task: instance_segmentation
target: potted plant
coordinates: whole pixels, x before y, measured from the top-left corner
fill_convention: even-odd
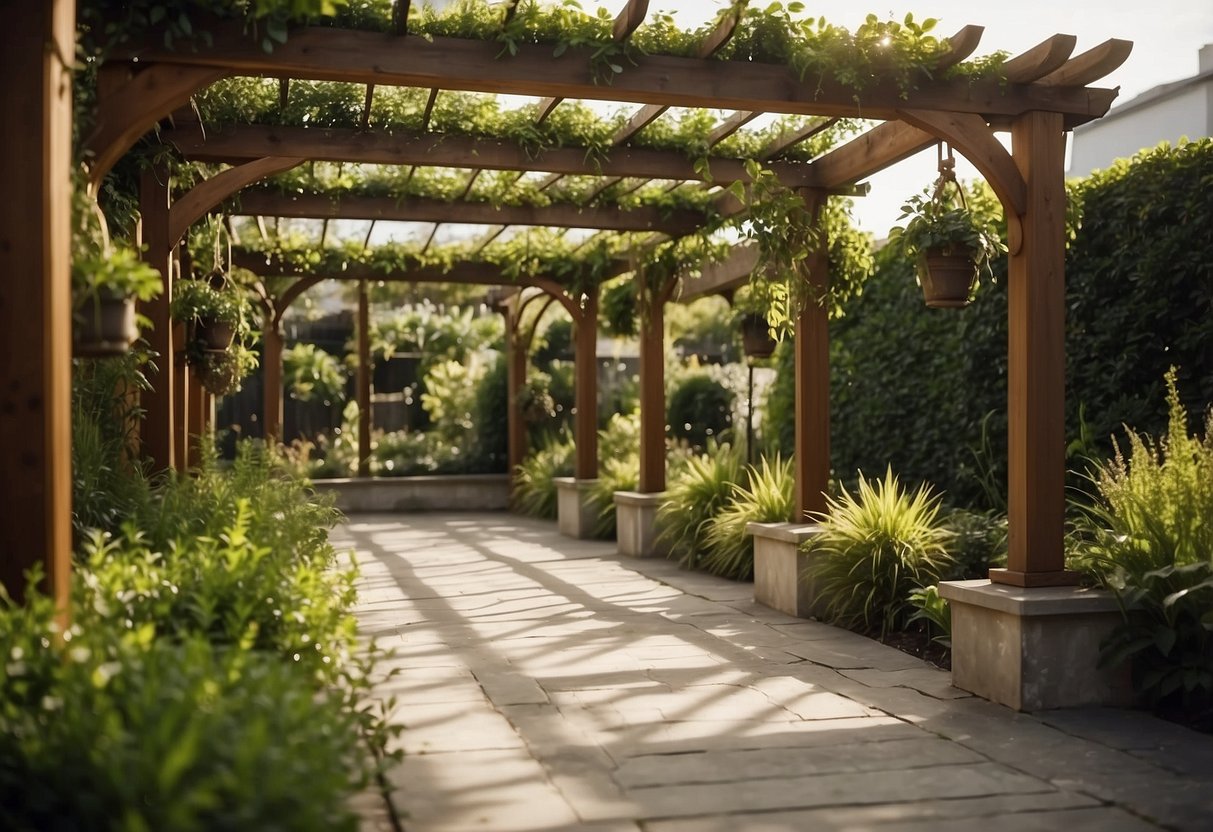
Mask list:
[[[151,300],[161,292],[162,279],[159,272],[141,261],[133,249],[123,246],[108,246],[107,250],[75,254],[72,264],[73,307],[73,353],[81,357],[102,357],[124,354],[138,337],[138,329],[135,302]]]
[[[765,315],[759,312],[750,311],[741,313],[740,320],[744,353],[748,359],[764,359],[772,356],[777,344],[776,340],[771,334],[770,326]]]
[[[181,280],[175,285],[176,293],[171,306],[171,313],[174,319],[184,322],[190,327],[189,341],[194,350],[209,351],[225,351],[231,346],[236,335],[245,335],[248,331],[249,302],[236,287],[227,287],[213,278]]]
[[[239,388],[241,380],[258,366],[257,354],[239,342],[235,342],[226,350],[207,350],[191,360],[191,365],[198,376],[199,382],[208,392],[217,397],[226,395]]]
[[[968,209],[962,189],[954,180],[944,176],[935,186],[934,193],[929,190],[912,197],[902,206],[903,214],[899,219],[910,219],[904,229],[899,227],[890,230],[890,241],[900,245],[906,254],[915,258],[918,277],[927,306],[937,308],[963,308],[969,303],[981,272],[990,273],[990,261],[1006,249],[989,223],[976,216]],[[953,184],[960,201],[944,196],[945,185]]]

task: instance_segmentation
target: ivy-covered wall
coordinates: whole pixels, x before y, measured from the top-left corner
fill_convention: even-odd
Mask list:
[[[1213,402],[1213,141],[1208,139],[1171,148],[1164,145],[1070,185],[1072,238],[1067,255],[1067,434],[1074,467],[1082,454],[1104,455],[1111,450],[1110,437],[1127,425],[1159,435],[1166,425],[1164,373],[1172,363],[1180,368],[1180,390],[1190,413],[1203,413]],[[845,317],[831,325],[832,464],[838,478],[850,482],[858,469],[878,473],[888,463],[907,480],[926,480],[945,490],[954,504],[997,507],[1005,484],[1006,440],[1006,261],[996,265],[996,283],[984,282],[973,305],[962,311],[927,309],[914,279],[912,265],[889,247],[877,254],[875,272],[861,296],[848,300]],[[768,402],[772,441],[787,453],[792,449],[790,344],[776,354],[781,373]],[[976,201],[991,208],[989,198]]]

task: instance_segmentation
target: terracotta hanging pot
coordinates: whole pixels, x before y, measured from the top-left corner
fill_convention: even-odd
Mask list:
[[[924,253],[919,270],[920,280],[926,306],[933,308],[962,308],[967,306],[978,274],[978,270],[972,251],[966,248],[950,249],[930,249]]]
[[[230,323],[212,319],[200,318],[196,320],[194,337],[200,344],[203,349],[209,351],[224,351],[230,347],[234,339],[234,328]]]
[[[107,357],[125,354],[138,336],[135,312],[135,298],[124,295],[102,294],[86,302],[76,314],[73,332],[73,354],[78,357]]]
[[[773,353],[776,347],[776,340],[771,337],[768,323],[764,315],[756,313],[750,313],[743,317],[741,324],[744,354],[749,358],[767,358]]]

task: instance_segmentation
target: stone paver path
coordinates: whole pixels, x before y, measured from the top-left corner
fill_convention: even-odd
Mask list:
[[[752,587],[680,570],[670,562],[621,558],[609,543],[570,540],[557,534],[554,524],[507,515],[435,514],[355,517],[335,532],[336,544],[355,549],[364,573],[359,617],[363,632],[396,651],[398,674],[379,685],[381,695],[397,697],[405,759],[388,777],[407,832],[542,830],[685,832],[805,830],[933,830],[1110,832],[1154,829],[1213,830],[1213,739],[1133,712],[1093,709],[1022,715],[953,690],[947,675],[907,655],[846,631],[785,616],[752,602]],[[385,817],[368,810],[366,829],[390,829]]]

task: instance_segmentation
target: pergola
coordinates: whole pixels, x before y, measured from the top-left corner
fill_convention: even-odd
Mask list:
[[[1068,584],[1062,549],[1064,500],[1064,152],[1066,131],[1106,113],[1117,90],[1088,87],[1126,61],[1132,44],[1113,39],[1075,56],[1075,37],[1057,34],[1005,63],[998,79],[947,79],[942,72],[975,52],[983,30],[967,25],[948,40],[949,50],[911,90],[879,78],[860,92],[830,79],[805,81],[784,65],[719,61],[712,56],[731,38],[738,17],[726,16],[692,56],[640,55],[608,84],[597,83],[589,50],[523,45],[506,58],[497,43],[409,34],[407,0],[398,1],[395,33],[299,27],[269,53],[231,22],[215,22],[212,45],[195,51],[137,44],[99,70],[96,128],[87,141],[92,183],[99,183],[123,155],[153,129],[186,159],[231,165],[173,202],[163,173],[144,172],[140,200],[145,258],[166,277],[166,291],[144,311],[154,322],[150,346],[162,356],[143,399],[145,452],[161,467],[183,464],[190,435],[203,430],[200,390],[171,359],[184,337],[168,316],[174,255],[191,225],[252,185],[309,160],[450,167],[468,171],[495,170],[600,177],[604,187],[620,178],[698,181],[707,175],[682,153],[634,146],[632,138],[671,107],[733,110],[708,139],[713,146],[760,113],[794,114],[816,118],[765,149],[766,167],[803,197],[815,217],[832,194],[853,192],[860,180],[943,140],[975,164],[1004,205],[1009,233],[1009,553],[1007,569],[992,572],[992,581],[1023,587]],[[0,53],[7,91],[1,112],[5,142],[0,169],[11,190],[0,208],[0,327],[5,360],[0,378],[0,431],[22,440],[0,462],[7,500],[0,531],[9,549],[0,580],[14,588],[23,569],[40,562],[62,598],[70,556],[69,330],[68,234],[73,4],[68,0],[12,8]],[[582,148],[566,147],[535,153],[500,139],[283,125],[197,125],[188,114],[192,95],[232,75],[280,78],[285,96],[294,78],[365,84],[368,114],[375,89],[397,85],[435,91],[454,90],[544,97],[535,116],[543,120],[565,99],[607,100],[637,105],[606,158],[590,161]],[[274,194],[250,189],[233,210],[261,216],[391,219],[644,231],[675,238],[696,228],[696,213],[561,205],[491,208],[476,203]],[[530,285],[563,304],[576,321],[576,478],[596,477],[595,293],[575,298],[561,281],[543,274],[515,280],[491,265],[470,261],[438,273],[301,275],[284,294],[265,298],[266,425],[271,436],[281,426],[281,315],[292,300],[321,277]],[[829,471],[828,325],[825,307],[809,303],[795,324],[797,506],[801,517],[822,510]],[[641,328],[641,492],[665,489],[662,310],[670,291],[648,306]],[[810,162],[782,161],[779,154],[842,117],[883,122]],[[753,253],[743,252],[683,283],[683,297],[721,290],[743,280],[753,264]],[[516,293],[509,302],[511,393],[522,384],[526,365],[516,329],[524,299]],[[629,0],[614,22],[613,37],[624,42],[646,18],[647,1]],[[803,264],[803,279],[819,289],[830,285],[825,247],[820,245]],[[713,183],[749,180],[742,160],[714,156],[709,165]],[[245,257],[240,263],[267,277],[290,275],[290,268]],[[511,407],[510,462],[522,454],[521,424]],[[722,189],[714,205],[725,216],[743,211],[744,204]],[[365,293],[360,308],[363,368],[367,357]],[[1010,130],[1010,152],[994,135]]]

